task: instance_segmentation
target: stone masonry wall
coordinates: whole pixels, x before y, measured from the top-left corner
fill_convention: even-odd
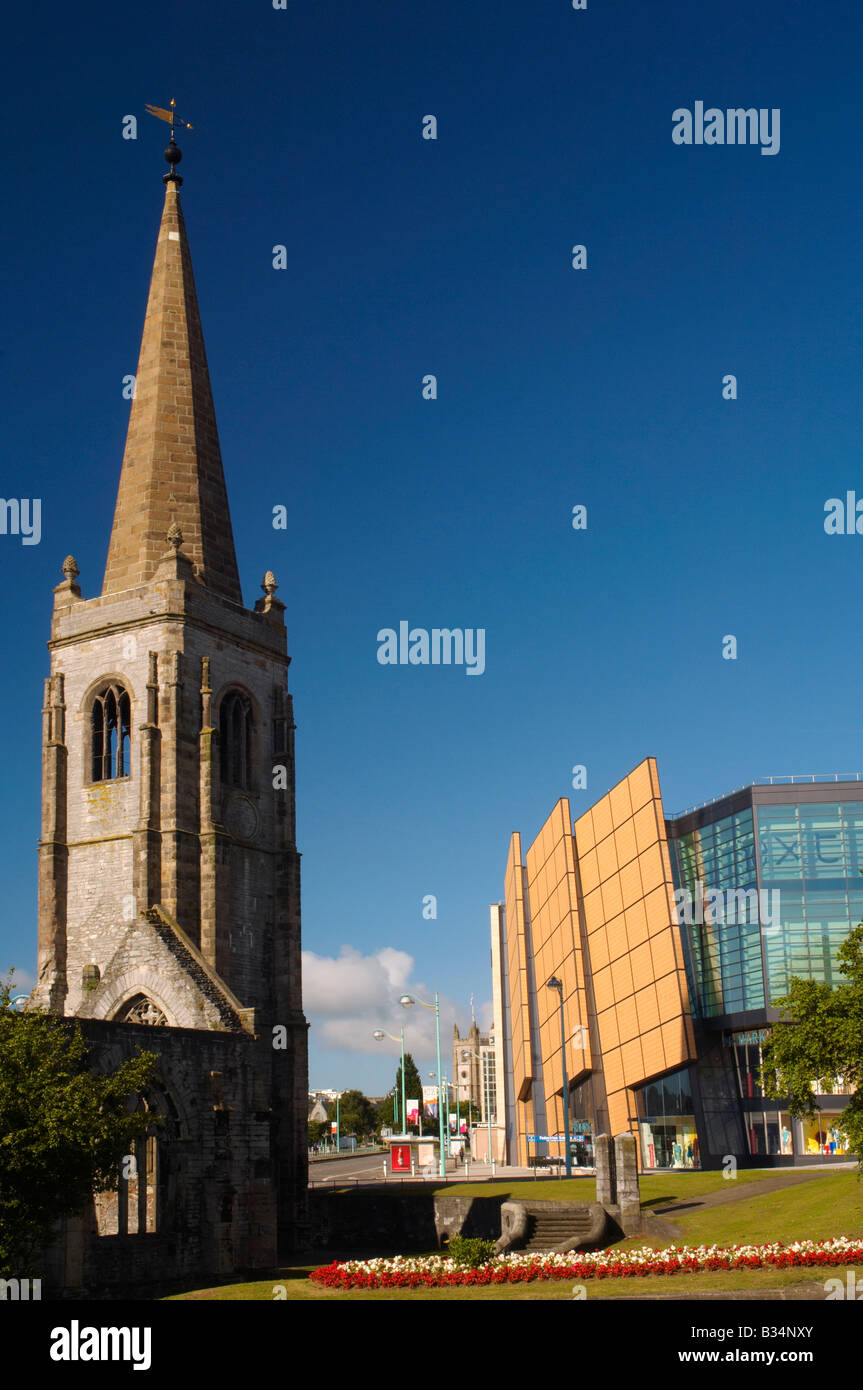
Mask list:
[[[45,1268],[55,1271],[48,1296],[139,1297],[173,1285],[192,1286],[214,1281],[233,1271],[271,1269],[276,1265],[276,1184],[273,1178],[269,1078],[270,1057],[267,1040],[200,1030],[154,1028],[84,1019],[80,1024],[91,1049],[90,1058],[93,1069],[113,1069],[141,1048],[159,1056],[159,1073],[149,1099],[168,1117],[159,1133],[156,1232],[132,1236],[98,1235],[93,1210],[68,1224],[63,1243],[49,1255]],[[297,1212],[297,1230],[304,1224],[305,1213]]]

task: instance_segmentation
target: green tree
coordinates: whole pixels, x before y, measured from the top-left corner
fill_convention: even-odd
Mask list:
[[[413,1099],[417,1100],[422,1108],[423,1087],[421,1077],[411,1054],[406,1052],[404,1061],[405,1071],[405,1086],[404,1095],[407,1102]],[[400,1064],[397,1070],[395,1090],[398,1097],[400,1127],[406,1132],[418,1132],[418,1124],[404,1126],[404,1118],[401,1113],[402,1095],[401,1077],[402,1069]],[[424,1128],[429,1129],[431,1124],[427,1121]]]
[[[158,1058],[146,1052],[122,1064],[113,1074],[97,1074],[87,1071],[87,1047],[79,1027],[38,1010],[20,1013],[11,1007],[12,971],[6,981],[0,980],[0,1277],[27,1277],[32,1271],[34,1258],[47,1242],[58,1219],[82,1212],[92,1192],[109,1190],[117,1186],[121,1159],[132,1150],[135,1138],[159,1120],[155,1114],[132,1111],[130,1100],[150,1082]]]
[[[835,1078],[840,1078],[848,1086],[857,1088],[842,1113],[841,1127],[848,1140],[848,1149],[858,1159],[858,1178],[863,1173],[863,956],[863,922],[850,933],[838,950],[839,967],[847,982],[834,987],[819,981],[792,977],[787,994],[772,1002],[784,1015],[773,1028],[764,1047],[762,1085],[766,1097],[786,1100],[790,1114],[811,1119],[816,1113],[814,1094],[833,1092]]]
[[[359,1139],[374,1134],[378,1125],[377,1110],[370,1100],[359,1090],[349,1090],[341,1094],[339,1104],[339,1121],[340,1135],[356,1134]]]
[[[394,1126],[394,1111],[396,1097],[399,1116],[401,1122],[401,1066],[398,1067],[394,1090],[381,1101],[377,1109],[377,1119],[378,1129]],[[406,1054],[405,1061],[406,1083],[406,1099],[419,1098],[422,1092],[422,1085],[419,1073],[410,1054]],[[460,1121],[467,1121],[471,1129],[480,1123],[480,1108],[472,1102],[459,1100],[458,1115]],[[430,1135],[438,1135],[437,1120],[426,1117],[423,1126],[424,1132]],[[454,1122],[456,1112],[455,1099],[450,1089],[450,1115]],[[409,1131],[418,1132],[418,1125],[411,1125]],[[403,1128],[399,1122],[398,1129]]]
[[[378,1134],[383,1127],[395,1128],[394,1116],[395,1110],[394,1095],[391,1093],[381,1100],[377,1107],[376,1123]]]
[[[329,1121],[308,1121],[308,1143],[310,1147],[315,1144],[319,1144],[329,1137],[330,1133],[330,1125]]]

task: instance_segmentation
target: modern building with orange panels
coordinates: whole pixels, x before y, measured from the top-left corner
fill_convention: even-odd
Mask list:
[[[562,1032],[573,1163],[590,1168],[595,1134],[634,1132],[643,1169],[721,1167],[730,1154],[740,1163],[816,1162],[845,1155],[840,1113],[848,1099],[843,1091],[819,1098],[822,1111],[814,1124],[793,1120],[776,1101],[764,1100],[758,1082],[762,1043],[778,1014],[769,1001],[782,993],[792,972],[837,983],[836,947],[863,915],[859,868],[863,862],[863,779],[767,779],[684,815],[665,817],[656,760],[648,757],[573,823],[568,799],[560,799],[526,851],[517,832],[511,838],[505,873],[504,901],[491,907],[496,1039],[500,1039],[507,1159],[518,1166],[564,1154]]]

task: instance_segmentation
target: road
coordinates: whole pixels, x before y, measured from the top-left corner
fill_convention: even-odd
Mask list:
[[[342,1180],[365,1182],[382,1182],[384,1177],[384,1163],[387,1156],[383,1153],[359,1153],[355,1157],[345,1158],[321,1159],[309,1163],[309,1184],[338,1182]]]
[[[337,1185],[340,1181],[349,1184],[381,1183],[385,1182],[384,1163],[388,1156],[383,1153],[361,1153],[353,1157],[314,1160],[309,1165],[309,1185]],[[451,1159],[448,1165],[447,1181],[481,1180],[492,1176],[488,1164],[472,1163],[468,1168],[463,1164],[453,1165]],[[535,1176],[533,1170],[507,1169],[498,1167],[497,1177]],[[389,1175],[388,1182],[411,1181],[410,1176]],[[440,1181],[436,1167],[431,1175],[436,1181]],[[423,1176],[418,1174],[412,1181],[422,1182]]]

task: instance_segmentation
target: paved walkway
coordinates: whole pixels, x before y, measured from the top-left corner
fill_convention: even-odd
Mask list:
[[[824,1283],[809,1282],[804,1284],[774,1288],[762,1288],[755,1290],[695,1291],[680,1293],[660,1293],[636,1295],[616,1295],[613,1301],[712,1301],[811,1301],[826,1301],[827,1293]]]

